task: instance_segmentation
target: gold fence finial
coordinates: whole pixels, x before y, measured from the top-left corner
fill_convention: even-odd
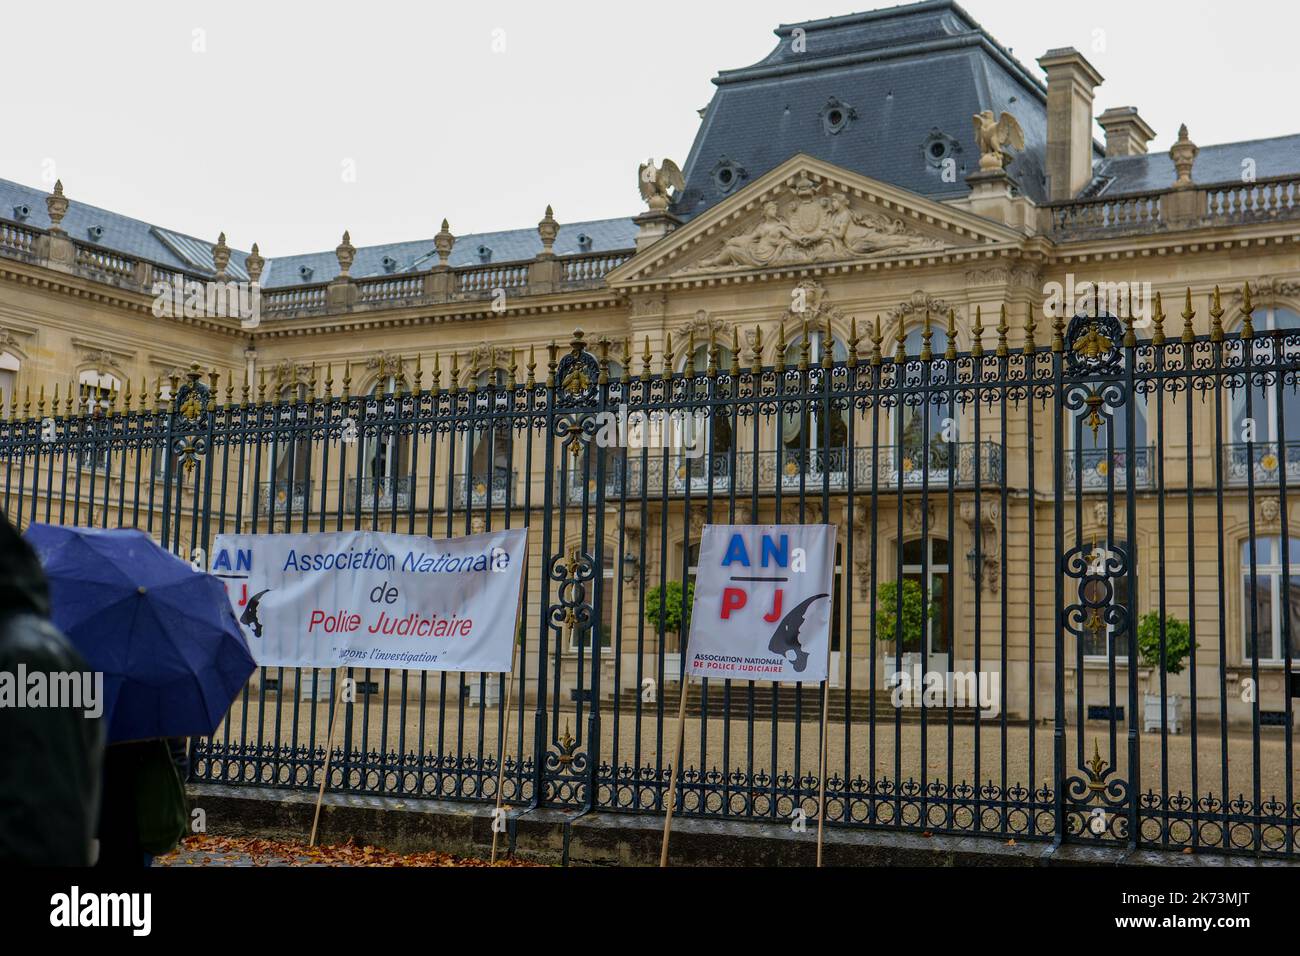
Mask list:
[[[883,338],[880,315],[878,313],[875,318],[873,330],[871,334],[872,349],[870,355],[870,362],[872,366],[880,366],[882,361],[881,345]]]
[[[39,390],[37,410],[38,408],[38,417],[44,417],[45,401],[45,385],[42,383]],[[57,415],[57,408],[55,413]]]
[[[1193,320],[1196,314],[1193,308],[1191,291],[1189,286],[1186,290],[1185,306],[1182,315],[1184,322],[1181,338],[1182,342],[1188,344],[1193,343],[1195,339],[1195,334],[1193,326]]]
[[[59,398],[59,385],[56,381],[54,387],[52,407],[56,416],[58,414]],[[43,393],[42,398],[43,400]]]
[[[259,404],[264,402],[266,384],[265,377],[266,379],[265,368],[259,368],[259,381],[257,395],[257,400]]]
[[[953,361],[957,359],[956,338],[955,309],[950,308],[948,312],[948,318],[945,335],[947,340],[944,355],[945,360],[949,361]]]
[[[1123,339],[1123,347],[1130,348],[1136,347],[1137,341],[1134,324],[1134,313],[1131,305],[1123,311],[1125,311],[1124,323],[1125,331]]]
[[[718,371],[717,362],[718,355],[715,331],[712,325],[709,329],[709,340],[707,346],[707,358],[706,372],[709,377],[715,377]]]
[[[1242,296],[1243,300],[1241,308],[1243,316],[1243,321],[1241,333],[1242,338],[1252,338],[1254,333],[1252,315],[1254,310],[1254,306],[1251,297],[1249,282],[1243,283]]]
[[[1026,323],[1024,327],[1025,339],[1023,350],[1023,354],[1032,356],[1036,350],[1035,334],[1036,328],[1036,324],[1033,303],[1029,302],[1027,305],[1027,312]]]
[[[1166,340],[1163,328],[1165,316],[1163,312],[1161,294],[1156,291],[1154,300],[1153,313],[1151,317],[1153,325],[1152,343],[1155,345],[1163,345]]]
[[[607,385],[609,382],[609,340],[607,336],[602,336],[598,343],[600,357],[599,358],[597,383],[601,385]]]
[[[317,364],[314,360],[310,367],[310,372],[308,384],[308,392],[307,397],[308,401],[314,401],[316,397],[317,375],[318,371]]]
[[[459,354],[458,350],[453,349],[451,356],[451,364],[449,370],[449,391],[454,394],[458,390],[460,373],[459,364]],[[473,391],[474,380],[471,377],[471,391]]]
[[[621,355],[622,375],[622,382],[628,382],[631,378],[631,364],[632,360],[631,349],[631,340],[629,335],[623,338],[623,347]]]
[[[665,342],[663,354],[661,358],[661,376],[667,378],[671,376],[671,365],[673,348],[671,330],[665,333]]]
[[[68,384],[68,389],[67,396],[65,400],[65,417],[70,417],[74,407],[74,387],[71,379]],[[54,410],[57,414],[57,409]]]
[[[1007,324],[1006,307],[1004,302],[1000,307],[1000,313],[999,324],[996,329],[998,336],[996,350],[997,357],[1005,357],[1009,354],[1007,346],[1007,332],[1010,330]]]
[[[648,381],[652,376],[651,370],[652,356],[649,336],[647,332],[643,337],[642,368],[640,377],[642,381]]]
[[[802,372],[808,370],[811,353],[811,345],[808,320],[805,317],[802,321],[802,341],[800,351],[800,360],[799,367]]]
[[[921,361],[931,361],[933,357],[931,346],[931,341],[933,333],[931,323],[931,313],[929,309],[925,309],[922,331],[922,346],[920,354]]]
[[[125,379],[124,390],[124,398],[125,410],[128,414],[131,410],[132,390],[132,383],[129,376]],[[230,387],[230,382],[228,382],[228,392]]]
[[[442,373],[440,356],[440,352],[435,352],[433,359],[433,368],[431,372],[431,381],[432,391],[436,392],[441,390],[442,386]]]
[[[897,342],[895,352],[895,362],[901,364],[906,362],[905,331],[904,316],[901,310],[898,317],[897,338]]]
[[[779,373],[784,372],[785,366],[787,343],[786,334],[783,317],[779,323],[778,330],[778,338],[774,366],[774,370]]]
[[[984,330],[982,323],[982,308],[977,304],[975,322],[972,328],[972,342],[971,355],[974,357],[982,357],[984,353],[982,342],[982,337]]]
[[[518,348],[512,345],[510,355],[510,362],[508,371],[511,389],[517,389],[519,385],[517,374],[518,370]]]
[[[327,400],[332,400],[333,396],[333,384],[332,361],[327,362],[326,375],[324,382],[325,390],[325,396]]]
[[[848,345],[848,368],[855,368],[858,363],[858,354],[859,334],[856,316],[852,316],[850,322],[850,335]]]
[[[535,387],[536,383],[535,371],[536,369],[535,345],[530,343],[529,352],[529,360],[527,364],[527,386],[531,389]]]
[[[762,326],[756,323],[754,331],[754,338],[751,347],[751,370],[752,374],[757,375],[761,373],[762,365]]]
[[[1062,306],[1058,305],[1052,320],[1052,328],[1053,332],[1051,348],[1053,353],[1061,354],[1064,350],[1064,338],[1066,330]]]
[[[730,375],[734,378],[740,375],[740,354],[739,333],[737,325],[732,325],[732,334]]]
[[[830,369],[833,363],[834,342],[835,342],[831,324],[830,315],[825,316],[825,340],[822,344],[821,366],[825,369]]]
[[[1220,287],[1216,285],[1214,289],[1210,311],[1212,322],[1210,338],[1212,342],[1223,342],[1224,334],[1222,323],[1222,317],[1224,313],[1221,303]]]
[[[556,384],[556,377],[558,346],[553,338],[548,345],[548,372],[545,384],[547,388],[553,388]]]
[[[30,385],[25,387],[24,404],[24,409],[23,418],[30,418],[31,400],[30,389]]]

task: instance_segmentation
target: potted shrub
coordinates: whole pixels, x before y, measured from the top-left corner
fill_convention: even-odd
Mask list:
[[[1169,675],[1176,675],[1182,671],[1193,648],[1190,637],[1190,629],[1187,623],[1171,615],[1164,618],[1164,660],[1161,662],[1161,619],[1158,612],[1152,611],[1140,618],[1137,631],[1137,641],[1141,665],[1150,669],[1147,692],[1144,697],[1144,731],[1158,730],[1162,727],[1161,698],[1159,691],[1159,671],[1162,666]],[[1165,702],[1165,713],[1170,731],[1181,734],[1181,697],[1170,692]]]
[[[887,673],[887,678],[900,671],[911,673],[920,663],[923,614],[934,620],[939,609],[936,603],[926,601],[921,583],[913,579],[905,579],[901,584],[902,607],[901,647],[896,639],[898,633],[899,583],[892,581],[880,583],[877,588],[877,636],[883,643],[893,645],[893,669]]]
[[[680,581],[669,581],[663,591],[657,586],[647,589],[645,597],[645,618],[657,634],[662,621],[665,648],[676,646],[676,651],[665,654],[665,673],[675,678],[680,667],[681,635],[688,633],[691,607],[693,603],[694,582],[688,582],[684,591]]]

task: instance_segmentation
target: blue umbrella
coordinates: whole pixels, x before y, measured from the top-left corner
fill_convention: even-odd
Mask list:
[[[24,535],[40,558],[49,583],[53,622],[81,652],[92,670],[104,673],[104,714],[110,743],[154,738],[209,735],[214,732],[256,667],[221,582],[167,552],[142,532],[130,529],[103,530],[32,524]]]

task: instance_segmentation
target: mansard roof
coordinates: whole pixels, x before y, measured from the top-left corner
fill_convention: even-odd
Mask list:
[[[686,189],[674,211],[685,219],[699,214],[735,190],[800,152],[934,199],[960,196],[969,192],[964,178],[978,168],[979,152],[974,142],[972,116],[986,109],[1014,114],[1025,132],[1026,149],[1008,168],[1027,196],[1037,201],[1045,199],[1046,98],[1044,85],[953,1],[933,1],[777,27],[777,48],[751,67],[721,72],[714,81],[717,88],[685,164]],[[944,181],[942,164],[926,153],[935,140],[949,144],[957,169],[952,181]],[[837,130],[826,118],[837,102],[848,110],[848,122]],[[739,182],[720,184],[716,175],[721,163],[739,171]]]
[[[1255,179],[1300,175],[1300,133],[1286,136],[1200,147],[1194,163],[1193,178],[1197,184],[1212,184],[1243,181],[1244,161],[1252,160]],[[1172,187],[1177,176],[1169,152],[1104,159],[1098,167],[1093,181],[1083,194],[1087,197],[1112,196],[1165,190]]]
[[[71,199],[61,226],[72,238],[165,266],[190,272],[209,273],[214,269],[212,257],[213,240],[200,239]],[[358,246],[350,274],[357,278],[426,270],[437,262],[433,236],[424,239],[370,246]],[[506,262],[533,259],[543,248],[536,227],[519,229],[457,236],[449,264],[454,267],[478,264],[480,245],[491,249],[491,262]],[[556,256],[581,253],[578,238],[583,234],[591,238],[591,253],[630,250],[634,245],[637,228],[630,217],[561,224],[554,246]],[[301,284],[300,266],[311,268],[311,283],[328,282],[340,273],[333,249],[320,252],[268,258],[260,281],[268,289]],[[16,220],[15,207],[25,205],[30,210],[26,225],[44,229],[50,226],[46,203],[48,192],[0,178],[0,219]],[[233,249],[227,270],[234,279],[247,280],[244,262],[248,252]],[[98,225],[103,233],[93,239],[89,230]],[[385,257],[396,261],[391,269],[384,267]]]

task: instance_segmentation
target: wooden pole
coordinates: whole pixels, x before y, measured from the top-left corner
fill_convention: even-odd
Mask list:
[[[818,868],[822,867],[823,851],[823,833],[826,810],[826,769],[828,750],[828,717],[830,690],[829,677],[829,660],[827,676],[824,682],[823,698],[821,714],[821,739],[819,773],[819,799],[816,862]]]
[[[684,670],[681,676],[681,685],[677,718],[677,727],[668,787],[666,814],[661,846],[660,867],[665,869],[668,865],[668,850],[674,809],[676,802],[676,784],[678,769],[683,757],[684,745],[684,720],[689,676]]]
[[[503,801],[503,787],[505,760],[505,752],[508,745],[510,710],[515,674],[517,651],[517,641],[512,647],[512,656],[511,665],[501,719],[503,726],[497,783],[496,807],[493,815],[492,844],[490,862],[496,863],[498,838],[497,820],[501,818]]]
[[[330,695],[335,705],[330,721],[323,773],[318,793],[309,842],[309,846],[315,846],[324,793],[330,770],[330,765],[338,715],[342,707],[342,701]],[[341,672],[343,668],[338,668],[331,675],[336,677]],[[334,684],[338,685],[340,681],[336,679]]]

